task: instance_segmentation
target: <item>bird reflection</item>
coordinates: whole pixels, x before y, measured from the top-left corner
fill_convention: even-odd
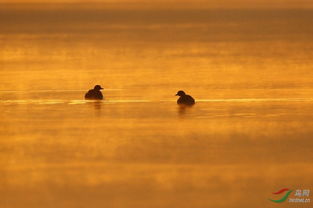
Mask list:
[[[94,112],[96,116],[100,116],[101,115],[102,101],[98,100],[100,101],[88,102],[86,103],[95,110],[94,111]]]
[[[102,106],[102,102],[100,101],[94,101],[96,102],[92,102],[94,106],[95,111],[96,110],[99,110],[100,111]]]
[[[181,104],[182,105],[178,105],[178,114],[181,116],[187,115],[185,114],[193,107],[189,105],[185,105]]]

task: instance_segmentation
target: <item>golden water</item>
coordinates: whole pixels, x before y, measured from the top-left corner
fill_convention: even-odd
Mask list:
[[[82,7],[56,9],[39,6],[26,8],[1,5],[0,34],[0,185],[0,207],[10,208],[21,207],[37,208],[48,207],[124,207],[148,208],[159,207],[213,207],[218,208],[239,207],[282,207],[269,201],[273,192],[286,187],[292,189],[313,189],[312,147],[313,101],[313,35],[312,10],[189,10],[139,9],[135,10]],[[175,93],[181,89],[195,97],[197,103],[193,108],[181,109],[176,104]],[[84,92],[98,83],[104,87],[105,101],[83,101]],[[284,207],[294,207],[298,205],[285,202]]]

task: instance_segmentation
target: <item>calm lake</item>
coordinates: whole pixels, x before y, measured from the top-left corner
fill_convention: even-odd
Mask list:
[[[0,4],[0,196],[0,208],[41,208],[45,207],[74,208],[81,207],[104,208],[247,208],[282,207],[268,200],[281,198],[271,194],[283,188],[313,190],[313,139],[313,10],[261,10],[174,8],[140,8],[126,9],[122,7],[57,5],[37,5],[29,6]],[[197,103],[191,109],[177,107],[175,93],[182,89],[194,97]],[[84,101],[84,93],[96,84],[101,84],[105,101]],[[285,201],[283,207],[311,207],[310,204],[296,204]]]

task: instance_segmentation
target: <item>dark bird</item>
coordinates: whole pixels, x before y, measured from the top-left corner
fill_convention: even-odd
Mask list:
[[[100,100],[104,99],[103,98],[103,95],[100,90],[104,89],[99,85],[95,85],[94,89],[90,89],[85,95],[85,99]]]
[[[177,104],[186,105],[194,105],[195,103],[195,102],[194,98],[189,95],[187,95],[183,90],[182,92],[181,90],[177,92],[176,96],[180,96],[178,100],[177,99]]]

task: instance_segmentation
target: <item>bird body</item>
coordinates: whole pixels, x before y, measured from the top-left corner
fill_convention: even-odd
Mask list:
[[[93,88],[95,89],[90,89],[85,95],[85,99],[97,100],[101,100],[103,99],[103,95],[100,90],[103,89],[100,85],[97,85]]]
[[[194,98],[189,95],[185,94],[185,92],[183,91],[178,91],[176,95],[176,96],[180,96],[178,100],[177,99],[177,104],[184,105],[194,105],[195,103],[195,102]]]

